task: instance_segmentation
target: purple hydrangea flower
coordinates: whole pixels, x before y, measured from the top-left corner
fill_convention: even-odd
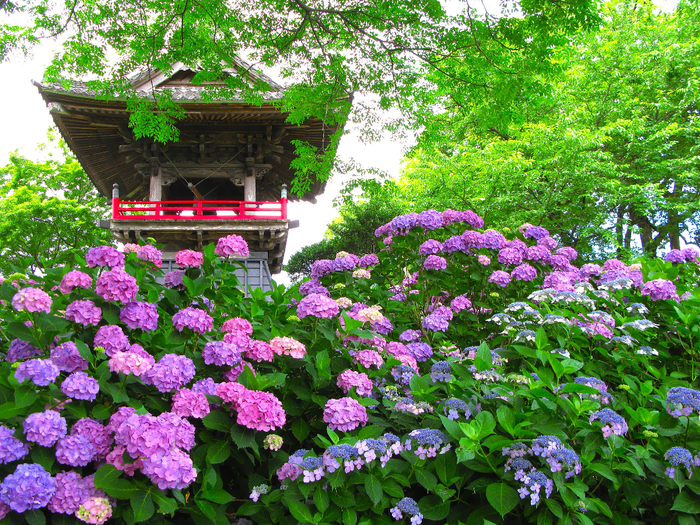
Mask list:
[[[417,225],[427,230],[432,230],[443,227],[444,222],[442,213],[433,209],[429,209],[422,212],[418,215],[417,221]]]
[[[465,249],[464,243],[460,235],[456,235],[446,239],[443,245],[443,251],[449,253],[460,251],[464,251]]]
[[[139,376],[151,368],[155,363],[155,359],[139,345],[135,344],[125,351],[118,351],[113,353],[109,361],[109,368],[111,372],[114,372]]]
[[[507,247],[500,250],[498,254],[498,260],[501,264],[508,265],[518,265],[522,263],[523,258],[522,254],[518,250],[514,248]]]
[[[484,227],[484,220],[479,215],[474,212],[470,210],[462,212],[461,222],[465,222],[474,228],[479,229]]]
[[[271,393],[249,390],[240,398],[236,404],[236,409],[238,413],[237,419],[237,423],[251,429],[267,432],[283,426],[286,422],[286,415],[281,403],[277,397]]]
[[[157,330],[159,315],[155,304],[138,301],[131,301],[126,303],[120,311],[120,320],[131,329],[141,328],[144,331]]]
[[[360,259],[357,266],[361,268],[367,268],[379,264],[379,259],[377,255],[373,253],[363,255]]]
[[[665,257],[665,261],[676,263],[681,263],[685,262],[685,258],[682,253],[680,249],[672,249]]]
[[[76,467],[79,466],[85,466],[93,460],[95,453],[94,447],[88,439],[80,435],[68,435],[59,440],[56,445],[56,458],[59,463]]]
[[[147,384],[151,384],[155,386],[157,390],[164,393],[179,389],[189,383],[195,375],[196,371],[193,361],[187,357],[174,354],[165,354],[154,366],[141,375],[141,379]]]
[[[338,399],[330,399],[325,406],[323,419],[329,426],[333,430],[349,431],[353,430],[359,426],[365,426],[368,421],[367,411],[359,402],[351,398],[345,397]]]
[[[249,257],[249,248],[247,243],[240,235],[232,234],[221,238],[217,241],[217,245],[215,249],[215,254],[224,257],[234,256],[237,257]]]
[[[494,230],[486,230],[483,234],[482,247],[492,249],[499,249],[505,246],[506,242],[507,242],[505,238],[501,233]]]
[[[126,303],[134,299],[138,291],[138,285],[136,279],[120,268],[116,268],[112,270],[105,272],[98,277],[95,292],[107,301],[118,301]]]
[[[429,344],[421,342],[406,343],[406,347],[410,353],[410,355],[418,361],[422,362],[428,360],[433,354],[433,350]]]
[[[187,328],[198,334],[202,335],[211,331],[213,327],[213,318],[205,311],[197,308],[187,307],[177,312],[172,319],[174,328],[180,331]]]
[[[700,391],[682,387],[675,387],[670,389],[667,395],[667,412],[674,417],[679,417],[682,415],[689,417],[694,412],[700,415]]]
[[[400,341],[407,342],[411,342],[420,340],[421,336],[421,332],[417,330],[407,330],[401,333],[399,337]]]
[[[70,294],[76,287],[88,289],[92,286],[93,279],[87,274],[78,270],[73,270],[64,275],[59,286],[59,290],[64,294]]]
[[[350,271],[354,270],[357,266],[359,259],[356,255],[350,254],[342,257],[338,257],[332,261],[332,271],[338,272],[343,271]]]
[[[38,312],[42,311],[46,313],[50,313],[52,304],[52,300],[48,294],[42,290],[35,288],[23,288],[16,293],[13,297],[12,302],[13,307],[19,311],[25,310],[29,312]]]
[[[431,270],[442,270],[446,269],[447,265],[446,259],[440,256],[434,255],[429,255],[425,260],[423,264],[426,269]]]
[[[21,459],[29,452],[29,446],[15,437],[14,436],[14,431],[0,424],[0,464],[6,464]]]
[[[55,491],[55,480],[40,464],[19,464],[13,474],[8,475],[0,484],[0,500],[17,513],[22,513],[26,511],[45,507],[49,502]]]
[[[48,504],[48,510],[53,513],[74,514],[79,508],[82,503],[90,497],[90,492],[83,479],[77,472],[72,471],[56,473],[55,482],[56,489]]]
[[[452,300],[450,304],[450,308],[456,313],[466,309],[472,308],[472,304],[469,298],[466,297],[466,295],[461,295],[456,297]]]
[[[578,254],[576,250],[574,248],[570,247],[563,247],[561,248],[560,248],[556,251],[556,255],[560,255],[565,257],[570,261],[577,259]]]
[[[77,371],[69,375],[63,382],[61,386],[61,391],[69,397],[74,399],[94,401],[99,391],[99,385],[96,379],[89,376],[85,372]]]
[[[153,263],[160,268],[162,265],[162,254],[160,250],[153,246],[149,245],[143,245],[138,248],[136,253],[138,259]]]
[[[670,281],[662,279],[655,279],[644,284],[640,294],[644,295],[648,295],[652,301],[667,300],[673,300],[679,303],[679,298],[675,284]]]
[[[23,423],[23,429],[27,440],[35,442],[44,447],[51,447],[61,438],[67,434],[67,426],[66,421],[58,412],[51,410],[33,413],[28,416]]]
[[[597,276],[602,273],[602,269],[599,265],[592,263],[588,263],[581,266],[580,273],[582,278],[586,279],[592,276]]]
[[[115,352],[124,351],[129,348],[129,342],[121,327],[116,325],[106,325],[99,328],[96,333],[93,340],[93,347],[103,347],[107,356],[112,356]]]
[[[460,413],[464,414],[466,419],[470,418],[472,414],[467,404],[462,400],[455,398],[451,398],[447,400],[446,399],[443,409],[446,417],[451,420],[455,420],[459,419]]]
[[[449,322],[447,318],[443,316],[436,313],[433,313],[429,315],[424,317],[422,321],[422,326],[427,329],[434,331],[446,332],[449,327]]]
[[[340,309],[336,302],[331,298],[319,293],[312,293],[301,299],[297,308],[297,315],[300,319],[309,316],[321,318],[332,318],[338,316]]]
[[[693,262],[697,263],[700,256],[700,251],[695,247],[689,246],[680,251],[683,257],[685,262]]]
[[[542,227],[538,226],[531,226],[525,230],[523,234],[524,237],[533,239],[538,240],[549,236],[549,231]]]
[[[65,313],[65,319],[78,323],[84,326],[88,326],[90,325],[97,326],[102,318],[102,312],[100,308],[96,306],[91,300],[77,300],[67,305]]]
[[[235,366],[239,364],[241,360],[241,352],[237,345],[222,341],[207,342],[202,352],[202,357],[207,365],[213,364],[217,366]]]
[[[558,244],[556,240],[549,236],[547,236],[537,240],[537,246],[545,248],[549,250],[553,250],[557,248]]]
[[[330,298],[330,292],[316,279],[310,279],[300,285],[299,289],[299,293],[304,296],[315,293],[324,295]]]
[[[27,342],[17,339],[13,339],[10,343],[7,354],[6,359],[8,362],[13,363],[17,361],[29,359],[37,355],[42,355],[43,351]]]
[[[526,259],[536,262],[540,262],[546,264],[550,261],[551,253],[546,247],[538,246],[531,246],[527,249]]]
[[[77,371],[85,371],[88,367],[88,362],[80,354],[76,344],[70,340],[50,350],[50,355],[51,361],[57,366],[59,370],[69,373]]]
[[[405,234],[417,225],[418,213],[410,213],[395,217],[390,221],[392,233],[397,234]]]
[[[167,273],[164,278],[164,287],[179,290],[185,290],[186,287],[183,281],[183,278],[186,272],[183,270],[174,270]]]
[[[542,287],[546,289],[552,288],[560,292],[574,292],[574,285],[577,279],[577,275],[569,272],[561,272],[555,271],[545,276]]]
[[[358,395],[363,396],[367,396],[371,395],[373,388],[373,383],[365,373],[358,372],[348,369],[337,376],[337,385],[344,393],[348,393],[354,386]]]
[[[71,428],[70,434],[84,437],[92,444],[95,454],[95,459],[103,459],[109,452],[114,440],[108,428],[95,420],[87,418],[80,418]]]
[[[186,388],[182,388],[176,392],[172,399],[172,407],[171,412],[181,417],[192,417],[200,419],[206,416],[210,411],[210,407],[207,399],[204,393],[194,391]]]
[[[317,279],[326,275],[334,271],[333,268],[333,261],[326,259],[321,259],[312,263],[310,275],[312,279]]]
[[[124,266],[124,255],[113,247],[104,245],[91,248],[86,255],[86,261],[89,267],[93,267],[100,266],[112,268]]]
[[[190,485],[197,478],[197,472],[189,455],[178,449],[171,449],[161,456],[153,456],[143,460],[142,471],[148,478],[162,490],[173,489],[181,490]]]
[[[442,252],[444,248],[442,243],[433,239],[429,239],[423,243],[419,248],[419,253],[422,255],[426,255],[437,254]]]
[[[506,287],[511,281],[511,276],[506,272],[501,270],[497,270],[492,273],[488,279],[488,282],[496,284],[502,287]]]
[[[516,280],[529,282],[535,279],[537,275],[537,270],[528,263],[524,263],[520,265],[515,267],[511,272],[511,277]]]
[[[462,235],[462,242],[465,251],[471,248],[476,248],[478,249],[484,247],[484,236],[481,232],[470,230],[466,230]]]
[[[15,372],[15,377],[21,384],[25,379],[29,379],[38,386],[46,386],[53,382],[58,377],[60,370],[51,359],[31,359],[20,363]]]

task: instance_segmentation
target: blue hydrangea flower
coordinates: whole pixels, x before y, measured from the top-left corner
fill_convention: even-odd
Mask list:
[[[606,408],[599,411],[595,412],[590,416],[589,421],[591,424],[594,420],[598,420],[604,425],[601,430],[602,430],[604,437],[608,437],[614,433],[616,435],[622,435],[628,431],[628,424],[624,418],[612,410]]]
[[[667,395],[667,410],[669,414],[676,418],[682,415],[689,417],[694,412],[700,414],[700,391],[695,390],[683,387],[675,387],[670,389]]]
[[[430,375],[433,382],[449,382],[452,378],[452,369],[451,364],[447,361],[441,361],[434,364],[431,368]]]
[[[671,463],[672,467],[668,467],[666,470],[666,475],[671,479],[675,478],[675,467],[684,466],[687,470],[689,479],[692,475],[692,466],[697,465],[697,461],[693,457],[691,453],[686,449],[682,447],[673,447],[664,454],[664,458]]]
[[[464,414],[466,419],[469,419],[472,415],[468,406],[464,401],[455,398],[451,398],[446,401],[443,407],[444,412],[447,418],[451,420],[456,420],[460,417],[460,413]]]

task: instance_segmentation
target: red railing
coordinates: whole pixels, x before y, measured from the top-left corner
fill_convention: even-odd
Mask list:
[[[279,201],[122,201],[118,198],[112,198],[112,220],[173,220],[245,220],[266,219],[287,220],[287,199],[283,198]]]

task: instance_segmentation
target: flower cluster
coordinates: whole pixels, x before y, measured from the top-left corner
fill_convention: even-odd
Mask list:
[[[124,255],[113,247],[104,245],[91,248],[87,253],[85,258],[88,266],[92,268],[98,266],[113,268],[123,266],[124,262]]]
[[[628,425],[624,418],[610,409],[606,408],[595,412],[590,416],[589,421],[591,423],[596,420],[600,421],[604,425],[601,429],[604,437],[608,437],[613,434],[618,435],[624,435],[628,430]]]
[[[102,312],[100,308],[95,305],[91,300],[78,300],[71,303],[66,307],[65,314],[66,319],[80,324],[84,326],[88,326],[90,325],[97,326],[102,318]]]
[[[213,318],[203,310],[191,307],[187,307],[178,311],[172,318],[173,325],[179,332],[186,328],[187,328],[198,334],[202,335],[211,331],[213,327]]]
[[[215,250],[215,254],[223,257],[227,257],[231,256],[236,257],[248,257],[249,253],[249,247],[245,240],[240,235],[232,234],[228,236],[220,238],[217,242]]]
[[[323,421],[327,423],[332,430],[350,431],[360,426],[365,426],[368,421],[368,417],[366,409],[357,401],[348,397],[344,397],[339,399],[331,399],[326,403],[323,417]]]
[[[52,305],[52,300],[46,292],[37,288],[23,288],[16,293],[13,297],[12,302],[13,307],[17,310],[20,311],[24,310],[30,312],[41,312],[50,313]]]
[[[64,294],[69,294],[76,288],[89,289],[92,285],[93,279],[87,274],[78,270],[73,270],[64,275],[59,286],[59,290]]]

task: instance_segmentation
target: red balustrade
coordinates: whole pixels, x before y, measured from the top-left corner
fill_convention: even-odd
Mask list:
[[[112,220],[119,220],[223,220],[251,220],[264,219],[287,220],[287,199],[283,198],[279,201],[212,201],[208,200],[196,201],[122,201],[118,198],[112,198]]]

